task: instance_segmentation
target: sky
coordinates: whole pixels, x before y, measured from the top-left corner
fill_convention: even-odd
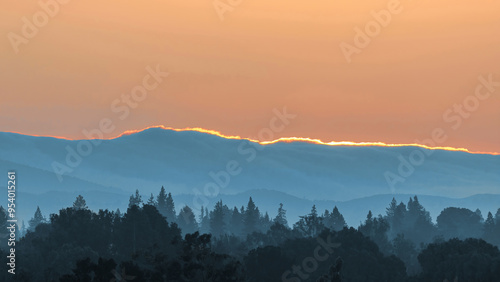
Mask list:
[[[278,110],[297,115],[283,128],[273,131],[273,137],[307,137],[326,141],[379,142],[405,144],[432,138],[437,129],[444,135],[436,145],[465,148],[473,151],[500,152],[500,69],[500,2],[488,0],[423,1],[269,0],[178,0],[116,1],[42,0],[38,1],[4,1],[0,14],[0,106],[0,131],[78,139],[85,138],[84,132],[99,128],[103,120],[111,121],[114,127],[103,135],[112,138],[127,130],[136,130],[157,125],[175,128],[198,127],[218,131],[224,134],[255,138],[269,125]],[[123,102],[122,97],[138,94],[145,84],[150,90],[135,101]],[[151,73],[156,71],[162,75],[156,81]]]

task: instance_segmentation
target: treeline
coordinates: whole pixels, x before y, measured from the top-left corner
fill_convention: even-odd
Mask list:
[[[38,207],[29,224],[29,228],[17,245],[18,269],[14,277],[0,275],[2,281],[14,278],[19,281],[129,281],[431,281],[495,281],[500,275],[500,210],[484,219],[479,211],[450,207],[442,211],[434,225],[429,214],[415,196],[407,204],[391,201],[385,215],[374,216],[369,210],[366,220],[356,229],[348,226],[336,206],[319,214],[314,205],[309,214],[303,216],[295,223],[289,224],[282,203],[277,208],[277,215],[272,218],[266,213],[262,213],[250,197],[247,206],[230,208],[220,200],[211,210],[204,206],[198,216],[187,205],[176,212],[173,196],[162,187],[157,196],[152,195],[144,202],[138,190],[130,199],[127,212],[102,210],[95,212],[89,210],[83,197],[78,196],[71,208],[63,209],[46,220]],[[0,208],[0,226],[6,223],[5,209]]]

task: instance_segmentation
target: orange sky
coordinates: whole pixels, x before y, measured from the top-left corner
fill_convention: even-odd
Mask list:
[[[392,15],[391,22],[358,54],[348,63],[339,46],[342,41],[354,45],[355,27],[363,29],[373,18],[370,12],[386,9],[390,1],[304,0],[244,0],[220,20],[212,1],[178,0],[119,1],[73,0],[61,6],[26,44],[20,44],[16,53],[8,36],[11,32],[22,36],[23,16],[32,21],[33,15],[43,10],[36,1],[4,1],[0,14],[0,33],[4,35],[0,41],[0,131],[14,131],[29,134],[66,136],[72,138],[83,138],[82,130],[97,128],[100,120],[109,117],[117,128],[108,137],[119,135],[123,131],[157,125],[179,128],[198,127],[216,130],[228,135],[252,137],[269,124],[274,108],[286,108],[298,117],[274,137],[302,136],[329,141],[375,141],[389,143],[409,143],[430,137],[434,128],[442,128],[449,138],[439,146],[463,147],[473,151],[500,152],[500,86],[489,98],[480,101],[479,106],[454,130],[455,122],[447,122],[442,118],[445,112],[475,93],[479,75],[493,74],[493,80],[500,81],[500,2],[487,0],[471,1],[400,1],[402,13]],[[157,66],[171,74],[121,121],[110,107],[113,101],[142,83],[146,66]]]

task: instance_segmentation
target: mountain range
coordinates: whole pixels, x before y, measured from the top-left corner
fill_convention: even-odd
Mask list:
[[[406,202],[410,196],[418,195],[422,203],[435,218],[443,207],[458,206],[474,209],[478,208],[485,213],[496,210],[500,205],[500,155],[474,154],[460,151],[434,150],[411,146],[392,147],[384,146],[331,146],[298,141],[292,142],[278,142],[265,145],[242,139],[230,139],[207,133],[190,130],[180,131],[152,128],[113,139],[97,140],[70,140],[47,137],[40,137],[4,132],[0,133],[0,172],[5,171],[5,180],[0,186],[6,188],[7,170],[17,171],[18,212],[20,217],[26,220],[32,216],[38,204],[46,215],[71,204],[78,193],[85,197],[90,208],[126,209],[128,198],[138,188],[145,201],[151,193],[157,194],[162,185],[175,196],[177,210],[186,204],[198,211],[201,205],[211,208],[220,197],[229,207],[245,205],[251,195],[261,210],[274,216],[280,202],[284,203],[292,222],[310,210],[312,204],[316,204],[319,212],[337,205],[349,224],[357,226],[370,208],[375,214],[382,213],[392,198]]]

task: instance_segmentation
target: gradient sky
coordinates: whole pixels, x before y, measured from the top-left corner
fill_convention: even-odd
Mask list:
[[[298,116],[277,137],[301,136],[331,141],[377,141],[389,143],[409,143],[430,137],[434,128],[443,128],[449,138],[441,146],[464,147],[474,151],[500,152],[500,87],[487,99],[455,130],[443,118],[444,113],[474,93],[480,75],[493,74],[493,79],[500,82],[500,2],[488,0],[422,1],[400,0],[402,8],[360,54],[353,54],[351,63],[347,62],[339,46],[342,41],[354,45],[355,27],[364,28],[373,18],[370,12],[385,9],[390,1],[305,0],[244,0],[220,20],[211,0],[129,1],[72,0],[65,4],[27,44],[21,44],[17,55],[8,38],[10,31],[22,36],[23,16],[31,21],[34,14],[42,10],[37,1],[3,1],[0,13],[0,32],[3,36],[0,45],[0,131],[11,131],[37,135],[53,135],[71,138],[83,138],[82,130],[97,128],[100,119],[111,118],[117,129],[106,137],[118,136],[123,131],[161,125],[177,128],[200,127],[219,131],[225,134],[255,137],[261,128],[267,127],[275,109],[285,107]],[[171,74],[125,119],[120,121],[110,108],[111,102],[141,83],[148,66],[158,66]]]

